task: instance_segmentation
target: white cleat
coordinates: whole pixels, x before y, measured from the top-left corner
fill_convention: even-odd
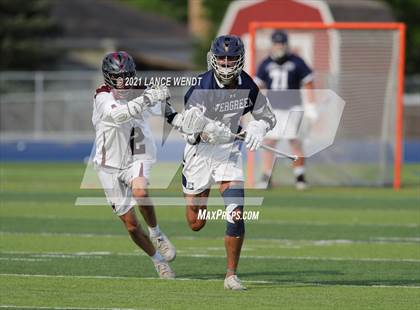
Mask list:
[[[161,279],[173,279],[175,278],[175,274],[172,270],[167,262],[163,261],[161,262],[156,262],[154,263],[156,271]]]
[[[295,185],[297,190],[302,191],[307,190],[308,188],[308,186],[306,182],[297,181]]]
[[[242,285],[241,281],[239,279],[236,275],[232,275],[224,279],[224,288],[228,290],[246,290],[246,287]]]
[[[175,260],[176,256],[176,249],[166,236],[165,234],[161,233],[159,236],[150,238],[155,247],[161,254],[164,259],[168,262]]]

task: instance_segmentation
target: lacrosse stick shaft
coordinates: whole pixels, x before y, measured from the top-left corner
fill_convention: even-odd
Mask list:
[[[193,113],[189,115],[192,117],[187,117],[187,123],[194,123],[194,120],[202,118],[201,119],[200,126],[193,126],[191,127],[196,127],[198,128],[193,128],[193,130],[184,131],[184,133],[192,134],[193,133],[201,133],[206,125],[210,122],[214,122],[215,121],[211,120],[204,116],[204,111],[201,113]],[[286,157],[294,161],[298,160],[298,156],[294,155],[290,155],[282,152],[264,144],[260,147],[275,154],[282,157]],[[237,134],[231,133],[233,136],[241,140],[245,139],[243,134]],[[184,123],[185,121],[185,116],[184,118]]]
[[[298,157],[297,155],[290,155],[282,152],[270,146],[263,144],[262,143],[261,148],[271,152],[277,155],[282,157],[286,157],[291,160],[295,161],[299,158]],[[243,141],[246,138],[242,135],[240,135],[236,134],[235,137]]]

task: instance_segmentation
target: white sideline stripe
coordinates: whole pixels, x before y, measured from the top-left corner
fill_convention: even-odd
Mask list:
[[[371,243],[391,243],[387,241],[393,242],[414,243],[420,242],[420,237],[375,237],[369,240],[362,240],[332,239],[324,240],[284,239],[256,238],[247,238],[247,240],[272,242],[275,243],[281,242],[280,243],[286,242],[293,243],[303,242],[312,243],[354,243],[354,244],[358,243],[362,244]],[[95,238],[99,237],[110,238],[120,237],[125,239],[127,235],[123,234],[106,234],[84,233],[50,233],[44,232],[40,233],[28,232],[16,232],[0,231],[0,235],[36,235],[50,237],[74,237]],[[211,238],[188,236],[178,236],[170,239],[177,240],[211,240],[215,238]]]
[[[51,259],[43,258],[13,258],[1,257],[0,260],[9,261],[51,261]]]
[[[249,256],[248,255],[240,257],[243,259],[250,259],[273,260],[274,259],[283,260],[289,259],[302,260],[336,261],[351,261],[374,262],[399,262],[420,263],[420,259],[404,258],[363,258],[341,257],[327,257],[305,256]],[[37,252],[15,251],[0,251],[0,254],[21,254],[32,255],[36,257],[59,258],[88,257],[94,258],[102,256],[110,256],[114,255],[119,256],[147,256],[141,252],[132,253],[110,252],[78,252],[74,253],[56,252],[45,252],[41,253]],[[205,258],[225,258],[224,255],[193,254],[179,254],[178,257]]]
[[[389,223],[385,224],[379,223],[331,223],[316,221],[292,221],[276,220],[272,220],[258,219],[258,222],[253,221],[260,225],[291,224],[303,225],[318,226],[345,225],[343,226],[361,226],[384,227],[393,227],[397,228],[399,227],[412,228],[416,228],[420,227],[420,224],[416,223],[409,223],[401,224]],[[51,215],[45,216],[41,216],[23,215],[18,217],[26,218],[49,219],[63,219],[80,220],[87,219],[83,217],[79,218],[71,217],[71,218],[59,216]],[[165,222],[176,223],[183,223],[186,221],[184,220],[164,219]],[[259,208],[254,210],[247,210],[250,211],[261,211]],[[220,221],[220,219],[216,220],[211,221]],[[244,220],[247,221],[252,221],[250,220]]]
[[[342,226],[363,226],[384,227],[404,227],[413,228],[420,227],[420,224],[415,223],[399,224],[392,224],[370,223],[328,223],[316,221],[292,221],[272,220],[261,220],[264,222],[259,224],[291,224],[319,226],[344,225]]]
[[[72,307],[60,307],[34,306],[27,306],[7,305],[0,305],[0,308],[4,308],[23,309],[34,309],[63,310],[137,310],[140,308],[134,309],[136,308],[101,308],[97,307],[93,308],[79,307],[78,306]],[[146,308],[149,309],[151,308]]]
[[[397,227],[416,228],[420,227],[420,223],[406,223],[402,224],[394,223],[385,223],[387,224],[379,223],[331,223],[319,221],[298,221],[276,220],[267,220],[263,218],[260,221],[260,219],[256,222],[253,223],[258,223],[259,225],[288,224],[306,225],[315,226],[325,226],[338,225],[351,226],[386,227]],[[75,217],[71,217],[51,215],[34,215],[22,215],[18,217],[26,218],[49,219],[59,219],[82,220],[87,218],[81,217],[79,218]],[[164,219],[165,222],[178,223],[184,223],[186,220]],[[253,204],[246,204],[252,206],[258,206],[259,201],[255,200]],[[255,210],[251,209],[247,211],[261,211],[261,209],[257,208]],[[220,207],[220,204],[214,204],[208,206],[216,206],[216,205]],[[249,219],[245,221],[250,221]]]
[[[184,197],[153,197],[153,202],[156,206],[160,205],[169,206],[178,206],[185,207],[186,202]],[[104,197],[78,197],[75,202],[75,206],[101,206],[109,204],[108,200]],[[248,206],[261,206],[264,200],[264,197],[245,197],[245,204]],[[224,202],[223,198],[217,197],[210,197],[205,199],[208,206],[224,206]],[[136,204],[139,202],[133,199],[132,199],[131,203]],[[147,199],[146,204],[150,203]],[[117,199],[118,197],[114,198]]]
[[[146,280],[169,281],[201,281],[222,282],[222,279],[216,279],[212,278],[208,279],[196,278],[179,278],[167,280],[168,279],[161,279],[153,277],[136,277],[114,276],[93,276],[71,275],[58,275],[36,274],[16,274],[0,273],[0,276],[9,277],[22,277],[53,278],[62,278],[85,279],[99,279],[122,280],[139,280],[137,279]],[[367,287],[390,288],[415,288],[419,290],[420,286],[389,285],[365,285],[343,284],[329,284],[305,282],[281,282],[265,280],[244,280],[241,282],[248,283],[277,284],[286,285],[288,284],[314,286],[338,286],[361,287]],[[96,308],[85,308],[88,309],[98,309]],[[109,309],[107,308],[97,308],[100,309]]]
[[[297,257],[295,256],[241,256],[242,259],[274,259],[285,260],[285,259],[308,260],[332,261],[353,261],[376,262],[411,262],[420,263],[420,259],[407,259],[401,258],[403,259],[379,258],[361,258],[339,257],[326,257],[304,256]],[[225,258],[225,255],[212,255],[202,254],[182,255],[181,253],[180,257],[184,256],[185,257],[197,257],[197,258],[201,257],[206,258]]]

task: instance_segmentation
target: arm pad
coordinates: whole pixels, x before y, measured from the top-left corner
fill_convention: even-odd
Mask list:
[[[277,122],[275,115],[272,110],[271,104],[269,102],[267,98],[266,100],[266,104],[264,104],[261,108],[252,111],[252,115],[254,116],[255,120],[264,120],[268,125],[267,131],[268,131],[274,128]]]
[[[130,101],[126,104],[119,105],[115,107],[111,108],[110,115],[114,122],[118,125],[126,122],[133,118],[137,117],[139,115],[144,111],[145,107],[145,101],[142,95]]]
[[[200,134],[198,133],[194,133],[196,134],[182,134],[182,135],[188,144],[193,145],[194,145],[198,144],[201,140]]]
[[[128,106],[126,105],[119,105],[119,106],[112,108],[110,112],[110,115],[114,122],[118,125],[119,125],[126,122],[130,120],[132,116],[130,114],[128,110]]]

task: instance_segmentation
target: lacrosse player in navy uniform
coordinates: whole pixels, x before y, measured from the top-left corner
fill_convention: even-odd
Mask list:
[[[244,179],[242,161],[242,155],[240,149],[243,141],[236,135],[242,135],[247,148],[251,151],[257,150],[267,132],[275,126],[276,122],[275,116],[266,97],[261,94],[257,86],[250,76],[242,70],[244,63],[244,46],[242,41],[239,37],[227,35],[218,37],[213,42],[207,59],[212,68],[200,76],[201,80],[200,84],[191,87],[185,96],[185,111],[199,110],[207,122],[201,131],[190,134],[184,134],[187,141],[184,153],[182,180],[183,189],[187,204],[186,215],[189,226],[194,231],[199,231],[204,227],[206,220],[199,217],[199,213],[207,209],[207,199],[212,185],[217,184],[225,204],[227,225],[225,236],[225,246],[227,254],[227,269],[224,285],[225,289],[238,290],[246,289],[236,275],[236,271],[245,234],[244,222],[242,216],[244,201]],[[190,120],[183,118],[181,122],[173,116],[168,119],[175,127],[188,126]],[[244,130],[240,125],[242,116],[250,112],[253,117]]]
[[[275,147],[278,141],[283,138],[288,140],[293,153],[299,157],[293,164],[294,174],[296,178],[296,188],[300,190],[305,189],[307,185],[305,177],[305,164],[299,132],[299,127],[303,120],[291,117],[291,111],[296,110],[302,110],[298,107],[303,103],[299,89],[302,87],[308,91],[308,103],[304,104],[304,109],[303,118],[306,124],[313,123],[319,117],[313,101],[313,76],[312,71],[304,61],[303,59],[289,51],[287,34],[279,30],[273,32],[272,37],[272,44],[271,55],[264,60],[259,66],[255,80],[256,84],[262,89],[268,89],[267,95],[273,107],[277,120],[277,125],[265,138],[264,143],[270,146]],[[262,183],[264,186],[271,187],[271,174],[275,160],[273,153],[262,150],[263,173]],[[289,128],[285,129],[286,123]]]

